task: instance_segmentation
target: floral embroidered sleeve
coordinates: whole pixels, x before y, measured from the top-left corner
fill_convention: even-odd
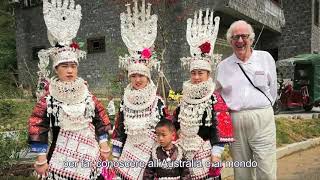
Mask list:
[[[112,135],[112,155],[115,157],[120,157],[120,156],[122,149],[124,143],[125,143],[127,135],[126,135],[124,127],[124,118],[123,113],[120,108],[120,110],[116,117],[115,124],[115,128]],[[121,104],[123,103],[122,101]]]
[[[111,130],[111,124],[107,115],[104,107],[102,103],[94,96],[92,97],[95,105],[95,114],[92,122],[95,127],[96,135],[98,136],[99,140],[100,143],[105,142],[108,140],[108,130]]]
[[[28,141],[31,147],[31,151],[33,152],[40,153],[46,153],[48,148],[48,134],[50,126],[50,120],[48,116],[47,118],[47,109],[46,96],[43,96],[38,102],[33,110],[28,122]]]
[[[215,93],[214,93],[217,99],[217,103],[213,105],[213,108],[216,114],[215,119],[216,117],[216,128],[218,139],[219,137],[218,142],[225,143],[233,142],[234,141],[233,132],[233,126],[231,116],[229,112],[229,109],[224,101],[220,95],[221,94]]]
[[[206,140],[210,140],[210,143],[213,148],[212,153],[217,155],[218,154],[223,151],[224,144],[227,143],[232,142],[234,141],[233,136],[233,128],[232,124],[231,117],[228,111],[228,108],[223,100],[220,95],[215,93],[215,95],[211,97],[213,101],[217,100],[217,102],[213,105],[212,110],[212,114],[213,114],[211,126],[205,126],[204,123],[205,125],[206,112],[204,115],[202,119],[203,125],[201,126],[200,126],[198,134],[202,139]]]

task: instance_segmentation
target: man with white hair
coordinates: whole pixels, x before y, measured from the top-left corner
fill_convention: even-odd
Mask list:
[[[234,169],[235,175],[235,179],[247,180],[252,179],[264,179],[272,180],[276,179],[276,132],[274,116],[272,106],[276,99],[277,94],[276,79],[276,68],[274,59],[268,52],[264,51],[255,50],[251,47],[253,43],[255,35],[252,26],[243,20],[233,22],[227,32],[227,39],[233,49],[233,54],[224,60],[218,65],[217,74],[217,84],[223,98],[232,111],[231,115],[233,121],[235,142],[231,146],[233,161],[244,162],[253,160],[257,162],[257,168],[251,168],[242,167]]]

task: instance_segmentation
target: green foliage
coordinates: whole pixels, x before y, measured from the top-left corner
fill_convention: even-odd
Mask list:
[[[3,0],[5,1],[0,1],[0,56],[0,98],[10,98],[19,96],[21,94],[19,91],[15,82],[17,81],[16,77],[12,74],[15,74],[17,67],[16,53],[15,34],[15,20],[13,14],[13,6],[9,4],[7,0]]]
[[[8,4],[4,4],[2,2],[3,5],[1,9],[0,10],[4,13],[0,13],[0,69],[16,68],[16,62],[15,33],[15,24],[14,17],[10,14],[11,8]]]
[[[114,97],[121,97],[123,93],[123,81],[124,77],[122,73],[123,72],[119,72],[119,74],[114,75],[109,73],[105,73],[103,76],[103,77],[106,81],[108,84],[106,88],[107,88],[107,96],[111,96],[110,95]],[[103,71],[106,72],[108,71]]]
[[[16,57],[15,40],[14,36],[12,34],[4,33],[0,31],[0,68],[1,70],[8,69],[16,69],[17,67]]]
[[[4,131],[13,130],[22,130],[27,129],[27,124],[29,116],[30,117],[32,110],[35,105],[35,101],[29,100],[10,101],[4,100],[0,100],[0,132]]]
[[[0,1],[0,8],[3,12],[0,13],[1,15],[1,13],[4,14],[10,14],[13,8],[13,7],[14,6],[10,5],[9,0],[4,0]]]
[[[288,130],[289,130],[287,126],[283,123],[279,121],[276,121],[277,128],[276,131],[277,145],[288,144],[295,142],[289,138],[289,134]]]
[[[25,131],[20,131],[13,135],[9,135],[4,133],[0,133],[0,171],[4,169],[10,169],[16,162],[19,158],[20,154],[20,151],[26,148],[27,148],[27,130],[23,130]]]
[[[13,101],[0,101],[0,116],[3,117],[8,118],[6,117],[11,117],[14,115],[13,108],[14,110],[14,106],[12,102]]]
[[[85,47],[86,43],[84,39],[79,37],[76,37],[75,40],[79,45],[80,49],[82,49],[82,51]]]
[[[320,123],[319,119],[305,120],[290,120],[285,118],[281,118],[276,120],[276,131],[277,145],[280,146],[284,144],[291,144],[291,143],[303,141],[310,138],[319,137],[320,135]]]
[[[23,93],[21,89],[17,88],[17,81],[15,77],[11,71],[7,70],[1,70],[0,68],[0,99],[18,98],[21,98],[23,95]]]
[[[1,178],[0,176],[0,180],[37,180],[37,178],[33,176],[28,177],[22,176],[2,176]]]
[[[126,72],[122,70],[119,70],[117,74],[107,73],[110,71],[106,68],[108,67],[105,67],[103,78],[107,84],[107,95],[111,95],[117,97],[121,97],[123,93],[123,91],[125,80]],[[126,54],[128,54],[128,50],[125,48],[124,44],[121,44],[121,42],[117,41],[114,40],[110,38],[110,39],[106,37],[106,46],[111,48],[112,50],[113,48],[113,53],[118,56],[123,56]]]

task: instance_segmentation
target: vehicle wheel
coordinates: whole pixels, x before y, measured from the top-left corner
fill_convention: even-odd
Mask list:
[[[313,104],[308,104],[310,105],[304,105],[303,107],[305,111],[311,111],[313,107]]]
[[[273,109],[275,116],[277,113],[278,115],[281,110],[281,107],[282,105],[280,100],[276,100],[273,106]]]

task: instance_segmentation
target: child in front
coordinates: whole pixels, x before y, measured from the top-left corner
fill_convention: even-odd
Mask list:
[[[188,168],[184,166],[186,160],[183,155],[182,149],[178,146],[172,143],[175,138],[175,129],[173,124],[169,120],[163,119],[159,121],[155,128],[157,137],[157,140],[159,144],[152,149],[151,157],[145,170],[143,179],[146,180],[162,179],[179,180],[181,179],[184,180],[190,179],[190,173]]]

